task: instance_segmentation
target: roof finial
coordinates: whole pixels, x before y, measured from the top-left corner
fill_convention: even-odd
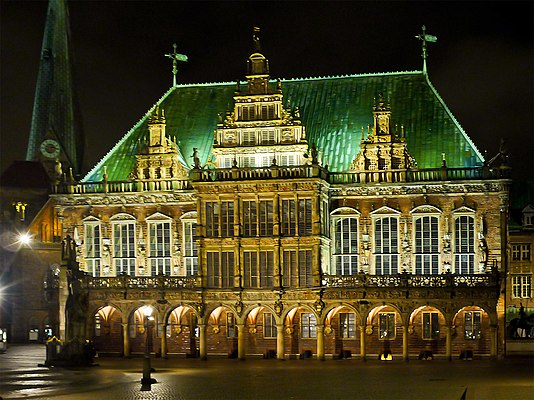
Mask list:
[[[188,57],[186,55],[180,54],[177,53],[177,45],[175,42],[173,45],[173,49],[174,49],[173,53],[165,54],[165,57],[167,57],[173,60],[173,71],[172,69],[173,77],[173,87],[177,86],[176,76],[178,71],[177,66],[177,61],[181,61],[185,62],[188,61]]]
[[[256,26],[254,26],[253,29],[253,39],[254,51],[258,53],[261,52],[260,37],[259,39],[260,28]]]
[[[429,42],[433,43],[437,41],[437,37],[435,36],[426,34],[426,28],[424,24],[422,27],[422,34],[417,35],[416,38],[422,41],[422,47],[423,69],[423,74],[427,76],[427,67],[426,63],[427,55],[427,44],[425,43]]]

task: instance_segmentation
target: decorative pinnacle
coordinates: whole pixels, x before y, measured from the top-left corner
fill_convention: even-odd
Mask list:
[[[422,33],[418,35],[414,36],[418,39],[422,41],[422,48],[423,68],[423,72],[426,76],[427,72],[427,66],[426,62],[427,56],[427,42],[433,43],[437,42],[437,37],[435,36],[426,34],[426,28],[424,24],[422,27]]]
[[[173,77],[173,87],[177,86],[177,82],[176,78],[178,70],[177,67],[177,61],[181,61],[186,62],[188,61],[188,57],[185,55],[177,53],[177,45],[175,42],[173,45],[173,53],[165,54],[165,57],[167,57],[173,60],[173,71],[172,69]]]
[[[256,26],[254,26],[253,29],[253,39],[254,51],[258,53],[261,52],[260,38],[259,36],[260,32],[260,28]]]

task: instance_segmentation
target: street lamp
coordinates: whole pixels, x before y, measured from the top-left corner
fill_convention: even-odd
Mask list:
[[[149,350],[149,338],[148,327],[149,329],[148,321],[154,319],[152,316],[153,310],[152,306],[146,306],[140,307],[144,316],[145,336],[145,348],[144,353],[143,372],[143,376],[140,382],[144,385],[148,384],[149,385],[157,382],[155,378],[151,378],[151,362]]]

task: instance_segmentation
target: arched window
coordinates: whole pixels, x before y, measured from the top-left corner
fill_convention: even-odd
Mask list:
[[[110,218],[112,226],[113,238],[113,261],[117,275],[121,274],[136,275],[136,248],[135,244],[136,222],[135,218],[128,214],[118,214]]]
[[[424,205],[412,210],[413,222],[414,251],[415,263],[415,274],[436,274],[440,273],[440,251],[439,228],[439,216],[442,211],[430,205]]]
[[[101,221],[94,217],[89,217],[83,220],[84,228],[84,239],[85,261],[85,265],[87,272],[93,276],[98,277],[101,275],[101,254],[102,244],[101,225]]]
[[[382,207],[371,214],[373,219],[374,235],[374,266],[375,274],[380,275],[393,274],[397,274],[399,270],[399,212],[388,207]]]
[[[196,212],[186,213],[181,219],[182,220],[183,238],[183,258],[187,276],[190,276],[198,274],[198,252],[196,238]]]
[[[153,276],[161,274],[166,275],[171,275],[171,248],[172,242],[171,237],[171,218],[160,213],[157,213],[147,218],[149,250],[148,260],[151,269],[151,273]]]
[[[333,236],[332,257],[336,275],[352,275],[358,273],[358,215],[356,210],[346,208],[335,211],[332,215]]]
[[[461,274],[471,274],[475,272],[475,224],[474,211],[465,207],[454,212],[454,252],[455,272]]]

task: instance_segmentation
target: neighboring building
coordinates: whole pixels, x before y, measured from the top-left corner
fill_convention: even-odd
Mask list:
[[[505,273],[509,182],[506,169],[489,166],[443,102],[424,71],[271,81],[268,63],[255,39],[256,51],[249,57],[246,81],[237,83],[174,85],[82,180],[61,182],[31,229],[44,242],[52,239],[40,236],[38,227],[51,215],[65,241],[64,258],[76,258],[80,269],[86,272],[79,299],[85,316],[85,336],[93,340],[100,352],[128,355],[143,352],[147,326],[154,351],[163,355],[208,355],[304,357],[392,354],[406,359],[429,351],[434,356],[504,356],[505,343],[505,299],[498,275]],[[63,336],[66,323],[61,313],[54,330]],[[59,307],[65,307],[66,295],[59,293]],[[147,319],[144,306],[150,306],[151,318]],[[75,241],[75,257],[68,243]]]
[[[9,341],[42,340],[51,331],[51,327],[57,325],[58,308],[54,276],[59,268],[61,245],[61,233],[50,209],[41,209],[48,201],[53,185],[67,179],[73,179],[81,173],[83,142],[74,94],[68,11],[65,0],[50,0],[48,8],[40,59],[26,161],[16,161],[3,172],[0,181],[0,286],[2,290],[0,309],[0,328],[7,328]],[[42,240],[24,244],[20,240],[33,220],[34,234]]]
[[[507,354],[534,354],[534,306],[532,285],[534,274],[534,258],[532,253],[534,249],[534,185],[532,181],[514,183],[514,189],[512,195],[511,217],[509,222],[509,264],[507,282],[506,318],[507,322]]]

